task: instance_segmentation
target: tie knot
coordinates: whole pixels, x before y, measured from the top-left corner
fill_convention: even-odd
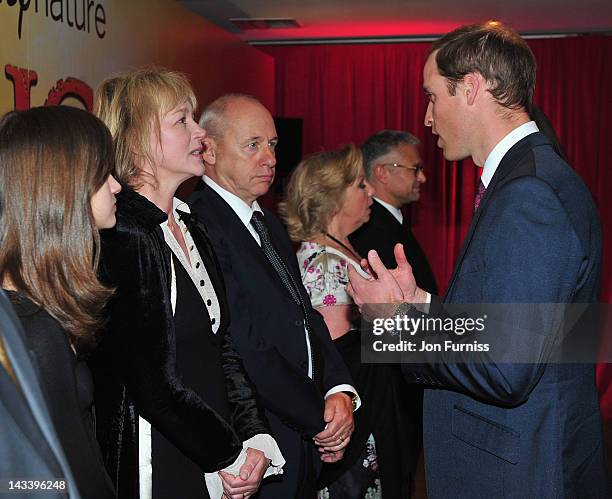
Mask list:
[[[258,211],[253,211],[252,217],[250,223],[255,229],[258,234],[267,233],[267,227],[265,223],[264,217],[262,212]]]

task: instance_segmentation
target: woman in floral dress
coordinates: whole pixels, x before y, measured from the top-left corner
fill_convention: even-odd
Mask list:
[[[398,434],[402,415],[393,401],[397,394],[393,389],[397,373],[384,365],[360,365],[360,319],[358,311],[346,290],[349,264],[365,275],[359,264],[361,257],[351,245],[348,236],[369,219],[372,192],[364,177],[361,154],[354,146],[347,146],[337,151],[319,153],[302,161],[293,174],[288,187],[287,201],[280,205],[292,240],[301,242],[297,255],[302,274],[302,280],[314,307],[323,315],[334,343],[350,369],[363,404],[355,415],[356,429],[342,461],[332,464],[325,464],[321,476],[319,498],[342,499],[382,498],[383,490],[388,498],[399,497],[397,482],[403,478],[401,453],[397,451],[403,439]]]

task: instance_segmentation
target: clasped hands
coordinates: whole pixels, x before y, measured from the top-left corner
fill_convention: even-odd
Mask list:
[[[343,457],[345,449],[349,442],[354,429],[352,400],[350,396],[342,392],[338,392],[327,397],[325,401],[324,420],[326,423],[325,429],[313,437],[315,443],[321,453],[321,461],[328,463],[332,463],[338,461]]]
[[[223,487],[223,499],[245,499],[250,497],[256,493],[259,487],[264,474],[271,462],[262,451],[248,447],[246,451],[247,456],[245,461],[241,467],[238,476],[222,471],[218,471]]]
[[[369,278],[362,277],[349,265],[349,277],[348,292],[365,317],[381,316],[381,308],[370,309],[368,305],[381,304],[376,306],[393,307],[385,316],[391,315],[399,303],[425,303],[427,297],[425,292],[417,287],[411,267],[406,258],[401,244],[397,244],[394,249],[397,267],[390,270],[386,268],[374,250],[369,251],[367,260],[362,259],[361,266],[371,274]],[[345,393],[339,392],[326,397],[324,415],[325,429],[312,438],[322,454],[321,460],[328,463],[339,461],[343,456],[354,429],[354,425],[351,398]],[[221,471],[219,473],[224,488],[223,499],[245,499],[256,493],[266,470],[270,464],[270,460],[259,450],[248,448],[246,460],[237,476]]]
[[[350,265],[348,270],[349,282],[346,290],[352,298],[366,320],[370,320],[376,317],[390,317],[401,303],[421,304],[427,301],[427,293],[417,286],[411,267],[405,256],[403,245],[398,243],[394,248],[394,255],[398,266],[394,269],[386,269],[375,250],[369,250],[368,258],[361,261],[362,268],[371,274],[368,278],[363,277]]]

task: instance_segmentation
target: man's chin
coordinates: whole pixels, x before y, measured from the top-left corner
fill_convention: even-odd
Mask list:
[[[445,160],[453,162],[460,161],[465,159],[469,157],[469,154],[460,154],[456,152],[451,151],[447,149],[443,149],[443,155],[445,159]]]

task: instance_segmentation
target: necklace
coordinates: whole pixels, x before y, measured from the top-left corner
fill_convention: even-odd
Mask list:
[[[346,245],[336,238],[327,232],[325,232],[325,236],[327,237],[336,243],[351,254],[354,258],[357,263],[361,262],[362,258],[353,251]]]

